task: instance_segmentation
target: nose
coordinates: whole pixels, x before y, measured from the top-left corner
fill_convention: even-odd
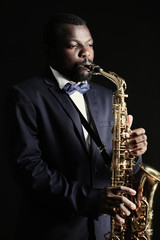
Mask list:
[[[86,58],[88,58],[90,56],[90,52],[88,48],[88,47],[83,46],[80,51],[79,53],[79,57]]]

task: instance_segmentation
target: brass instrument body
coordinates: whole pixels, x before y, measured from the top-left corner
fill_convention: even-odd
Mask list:
[[[153,202],[156,190],[160,181],[160,174],[158,171],[143,163],[144,164],[140,164],[140,170],[135,178],[134,183],[134,185],[137,191],[137,196],[136,194],[135,202],[137,206],[135,213],[132,217],[132,235],[136,237],[132,239],[149,240],[153,239],[152,238],[153,232],[152,226],[153,214],[153,210],[154,202]]]
[[[113,133],[112,146],[113,150],[112,159],[111,169],[112,173],[112,178],[111,185],[114,186],[123,185],[134,189],[138,192],[135,197],[126,196],[137,205],[136,210],[132,211],[131,216],[125,218],[125,224],[121,224],[115,221],[115,219],[111,216],[111,231],[104,236],[105,240],[151,240],[153,233],[152,225],[153,213],[153,201],[156,189],[160,180],[160,172],[159,172],[143,163],[139,164],[140,168],[138,175],[134,176],[134,172],[135,158],[129,152],[126,147],[130,132],[131,131],[128,125],[127,115],[127,110],[125,98],[129,96],[125,94],[126,87],[127,88],[125,80],[121,78],[114,73],[108,73],[98,66],[93,64],[89,68],[93,75],[101,75],[112,81],[116,85],[117,89],[113,94],[113,114],[114,120]]]

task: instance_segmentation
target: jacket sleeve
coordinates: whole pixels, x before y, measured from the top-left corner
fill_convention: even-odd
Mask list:
[[[35,107],[30,100],[23,90],[17,87],[13,87],[13,88],[8,95],[8,99],[6,107],[6,118],[5,122],[6,126],[5,137],[6,152],[8,159],[10,163],[17,183],[23,187],[27,191],[31,191],[37,193],[38,195],[42,195],[46,194],[56,199],[62,199],[68,202],[77,213],[81,215],[88,216],[96,216],[98,205],[99,199],[100,189],[93,189],[89,186],[85,184],[81,183],[77,181],[71,181],[67,179],[63,174],[55,169],[50,169],[45,160],[43,159],[39,141],[38,125],[37,123]],[[54,207],[55,202],[50,200],[51,207],[55,208]]]

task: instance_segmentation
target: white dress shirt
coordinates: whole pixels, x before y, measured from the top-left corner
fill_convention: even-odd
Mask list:
[[[73,94],[69,95],[69,96],[78,108],[83,115],[88,122],[88,117],[87,108],[83,94],[82,94],[77,91],[76,90]],[[51,69],[53,74],[57,81],[60,89],[63,89],[64,87],[68,82],[71,83],[75,84],[75,83],[76,82],[70,81],[64,76],[50,66]],[[87,147],[89,143],[89,137],[88,133],[82,125],[82,127],[83,131],[86,143],[87,143]],[[77,84],[79,84],[80,83],[76,83]]]

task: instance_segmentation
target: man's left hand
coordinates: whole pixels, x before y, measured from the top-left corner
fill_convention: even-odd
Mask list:
[[[145,131],[145,129],[143,128],[139,128],[131,131],[129,140],[127,145],[127,149],[131,152],[130,153],[136,157],[138,157],[146,152],[147,148],[147,137]],[[131,127],[133,119],[134,118],[130,115],[128,115],[128,120],[130,128]]]

